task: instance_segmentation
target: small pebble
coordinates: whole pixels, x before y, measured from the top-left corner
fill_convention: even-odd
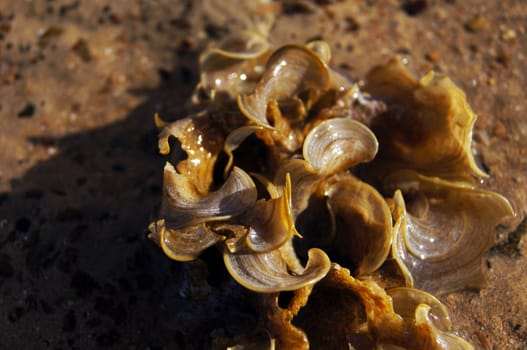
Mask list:
[[[467,31],[473,32],[477,32],[482,30],[486,27],[488,23],[486,18],[482,15],[478,14],[466,22],[464,26]]]
[[[512,29],[508,28],[504,27],[506,28],[502,28],[502,30],[500,36],[502,40],[506,41],[510,41],[516,39],[516,32]]]
[[[439,61],[440,59],[440,53],[437,51],[430,51],[425,54],[425,58],[429,61],[433,63],[435,63]]]
[[[496,57],[496,61],[502,65],[506,68],[508,68],[510,65],[510,61],[511,59],[509,53],[504,50],[505,49],[500,49]]]

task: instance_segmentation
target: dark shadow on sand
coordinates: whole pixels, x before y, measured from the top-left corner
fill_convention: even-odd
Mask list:
[[[190,95],[197,78],[197,71],[185,67],[196,67],[197,54],[193,51],[171,71],[159,71],[162,83],[156,90],[136,92],[146,95],[145,102],[115,123],[101,128],[56,139],[36,138],[31,142],[56,145],[60,151],[56,156],[35,166],[22,177],[12,182],[12,192],[0,195],[0,326],[4,335],[0,341],[0,348],[71,349],[113,348],[118,349],[188,349],[209,348],[211,340],[210,333],[219,330],[228,336],[237,332],[224,322],[230,317],[243,320],[249,330],[256,322],[248,315],[254,312],[248,293],[231,281],[224,268],[221,256],[216,250],[209,251],[199,261],[183,264],[171,261],[146,237],[148,225],[156,216],[162,193],[162,171],[165,159],[157,153],[157,131],[153,122],[154,113],[173,118],[184,115],[183,105]]]

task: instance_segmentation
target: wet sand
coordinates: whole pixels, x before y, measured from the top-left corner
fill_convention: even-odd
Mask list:
[[[183,349],[206,348],[213,334],[241,331],[226,324],[226,319],[244,319],[248,327],[253,324],[251,295],[233,284],[222,267],[205,272],[221,258],[212,252],[190,265],[171,262],[146,236],[148,223],[156,216],[161,196],[163,158],[157,154],[157,133],[152,117],[156,112],[169,121],[185,115],[185,104],[198,78],[197,56],[208,45],[228,33],[242,28],[246,20],[243,5],[226,5],[219,1],[48,1],[5,1],[0,4],[0,311],[1,349]],[[288,1],[270,34],[274,46],[320,38],[329,42],[333,51],[332,65],[359,82],[374,65],[400,54],[417,77],[432,69],[449,75],[466,93],[470,104],[479,117],[474,130],[473,151],[478,162],[491,176],[483,185],[508,197],[518,215],[497,233],[497,245],[487,253],[488,287],[480,291],[462,291],[441,298],[450,309],[456,332],[472,342],[477,349],[523,349],[527,344],[527,243],[525,222],[516,229],[527,213],[527,106],[526,97],[527,11],[523,1],[346,1]],[[230,300],[238,300],[236,307],[231,307]]]

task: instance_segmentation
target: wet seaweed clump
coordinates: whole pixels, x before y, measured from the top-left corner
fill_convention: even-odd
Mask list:
[[[226,269],[235,281],[259,296],[259,324],[252,334],[239,334],[230,340],[230,349],[297,349],[320,348],[343,349],[473,349],[467,341],[454,334],[446,307],[435,296],[465,288],[479,288],[485,283],[481,257],[494,242],[496,226],[513,212],[508,200],[499,194],[479,188],[480,180],[488,176],[475,163],[470,150],[472,131],[476,118],[463,93],[448,77],[431,72],[417,81],[397,58],[370,71],[362,88],[330,67],[330,47],[324,40],[275,48],[269,43],[266,31],[258,28],[232,34],[200,55],[200,80],[191,101],[193,114],[168,124],[157,118],[160,129],[159,147],[162,154],[170,154],[169,138],[176,138],[182,146],[165,166],[162,204],[158,219],[150,225],[150,237],[175,261],[192,261],[213,246],[221,251]]]

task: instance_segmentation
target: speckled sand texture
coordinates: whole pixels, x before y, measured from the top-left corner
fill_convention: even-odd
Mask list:
[[[156,215],[161,197],[163,158],[157,154],[157,133],[152,117],[156,112],[169,121],[184,115],[185,103],[197,80],[197,56],[211,42],[243,25],[244,10],[239,1],[53,0],[3,1],[0,5],[0,349],[208,349],[213,337],[249,330],[256,322],[252,295],[231,281],[215,251],[207,252],[202,259],[186,264],[172,262],[146,237],[147,225]],[[332,65],[359,81],[371,67],[399,53],[417,76],[433,69],[446,73],[465,90],[470,104],[479,117],[474,132],[473,150],[477,160],[491,175],[484,185],[509,197],[518,215],[497,234],[498,244],[487,255],[489,286],[481,291],[463,291],[442,298],[450,310],[457,333],[470,340],[478,349],[526,349],[527,343],[527,252],[526,223],[509,235],[525,216],[527,205],[527,33],[527,8],[524,1],[433,0],[409,1],[388,0],[378,1],[349,0],[345,1],[287,1],[270,37],[274,45],[324,38],[333,49]]]

